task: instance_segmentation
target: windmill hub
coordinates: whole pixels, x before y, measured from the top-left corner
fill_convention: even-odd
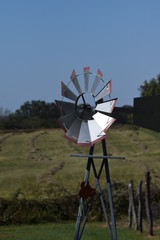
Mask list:
[[[106,134],[106,130],[112,125],[115,120],[112,116],[107,115],[107,113],[111,114],[114,108],[117,99],[110,99],[111,87],[111,79],[106,85],[102,78],[102,72],[98,69],[96,74],[90,73],[89,67],[85,67],[83,73],[76,75],[75,70],[73,70],[70,79],[72,80],[66,85],[61,81],[61,89],[62,101],[55,100],[60,114],[60,118],[58,120],[59,124],[65,132],[65,135],[67,138],[80,146],[91,146],[105,138]],[[64,98],[68,98],[71,102],[65,100]],[[83,81],[82,76],[85,76]],[[108,96],[108,100],[106,99]]]
[[[93,114],[95,110],[95,103],[93,95],[89,93],[82,93],[77,99],[77,100],[75,104],[75,110],[78,117],[79,118],[82,120],[87,120],[91,119]]]

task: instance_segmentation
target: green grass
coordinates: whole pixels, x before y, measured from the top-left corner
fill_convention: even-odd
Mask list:
[[[81,148],[70,142],[63,137],[63,131],[59,129],[41,130],[33,132],[0,133],[0,197],[7,198],[12,196],[18,189],[25,194],[25,198],[39,198],[41,192],[46,191],[45,186],[50,184],[57,185],[62,185],[68,192],[77,194],[80,188],[80,183],[83,181],[87,160],[86,158],[74,158],[70,157],[70,153],[81,153],[88,154],[89,150],[87,147]],[[139,180],[145,180],[145,171],[150,170],[152,183],[160,184],[160,134],[152,131],[139,128],[134,130],[125,126],[115,126],[108,130],[106,139],[108,154],[115,156],[124,156],[126,160],[109,160],[110,173],[112,182],[114,180],[123,182],[127,185],[130,180],[134,180],[134,186],[137,186]],[[44,239],[46,240],[73,239],[75,223],[71,223],[53,224],[40,225],[8,226],[0,226],[0,240],[12,240],[17,239],[30,240],[35,239],[40,240]],[[159,240],[160,232],[158,228],[154,229],[155,237],[149,237],[145,228],[143,235],[130,229],[118,221],[118,240],[124,239],[131,240],[142,239],[147,240],[152,239]],[[89,223],[86,226],[82,240],[109,239],[107,231],[103,223]],[[101,143],[97,143],[94,154],[101,155],[102,153]],[[94,186],[95,180],[91,172],[90,180],[90,184]],[[96,168],[100,167],[101,160],[95,159]],[[101,181],[103,186],[105,183],[105,177],[103,171]],[[56,196],[61,196],[60,192],[56,192]]]
[[[27,197],[33,197],[31,193],[28,190],[31,185],[41,186],[42,183],[49,183],[60,184],[65,187],[68,191],[75,192],[79,189],[80,184],[84,177],[87,159],[70,157],[70,153],[81,153],[88,154],[88,147],[81,148],[70,142],[63,137],[63,131],[59,129],[55,129],[51,130],[41,130],[27,133],[23,132],[11,133],[7,134],[0,132],[0,196],[7,197],[11,196],[17,189],[21,189],[24,192],[26,192]],[[135,130],[124,126],[118,127],[116,126],[108,130],[106,139],[108,154],[112,154],[114,156],[124,156],[126,160],[109,160],[111,179],[124,182],[127,184],[132,178],[136,185],[140,179],[144,180],[146,170],[151,170],[152,182],[160,183],[160,150],[159,146],[160,142],[160,134],[155,132],[139,128]],[[101,143],[98,143],[95,147],[95,154],[102,155]],[[95,181],[92,173],[89,183],[94,184]],[[97,167],[99,167],[101,160],[94,159]],[[105,182],[104,172],[102,175],[102,186]]]
[[[10,226],[6,226],[0,227],[0,240],[36,240],[63,240],[61,239],[69,240],[73,239],[75,224],[73,223],[59,223],[55,224],[56,223],[52,224],[40,225],[36,225]],[[140,233],[131,229],[131,230],[126,227],[127,226],[121,225],[123,226],[118,226],[117,230],[118,240],[152,240],[157,240],[159,239],[158,235],[160,235],[160,230],[156,229],[154,231],[154,236],[150,237],[147,233],[145,229],[144,233]],[[100,240],[110,239],[109,236],[108,231],[106,227],[106,224],[102,223],[87,223],[83,233],[82,240],[95,240],[102,239]]]

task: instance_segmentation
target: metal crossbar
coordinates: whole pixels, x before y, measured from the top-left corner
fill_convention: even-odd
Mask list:
[[[125,158],[126,157],[115,156],[111,156],[109,155],[105,156],[93,155],[79,154],[72,154],[69,156],[74,157],[78,157],[82,158],[86,157],[91,158],[106,159],[117,159],[124,160]]]

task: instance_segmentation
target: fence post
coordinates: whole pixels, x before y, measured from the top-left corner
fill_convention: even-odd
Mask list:
[[[133,189],[133,180],[131,180],[128,187],[129,187],[129,211],[128,209],[129,217],[129,227],[133,226],[132,225],[132,214],[133,214],[135,230],[137,230],[137,220],[135,208],[134,198]]]
[[[128,216],[128,227],[131,228],[132,226],[132,199],[131,194],[132,196],[131,192],[131,188],[132,186],[131,185],[131,181],[128,186],[129,194],[129,201]]]
[[[146,180],[145,184],[146,188],[145,195],[146,211],[147,218],[148,224],[148,231],[149,235],[153,236],[153,224],[152,213],[150,199],[150,172],[148,172],[150,171],[146,172]]]
[[[143,181],[141,180],[138,185],[137,193],[138,201],[138,229],[141,233],[142,231],[142,185]]]

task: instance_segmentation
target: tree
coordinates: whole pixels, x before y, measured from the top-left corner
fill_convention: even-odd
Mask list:
[[[38,116],[39,118],[46,119],[50,118],[54,119],[58,117],[58,112],[55,103],[46,103],[45,101],[35,100],[31,101],[31,102],[29,101],[25,102],[20,108],[19,110],[16,110],[15,115],[20,116],[26,119],[30,119],[31,118],[36,117]]]
[[[4,110],[1,106],[0,108],[0,118],[8,116],[11,114],[11,111],[7,109]]]
[[[57,127],[56,120],[58,117],[58,111],[55,103],[47,103],[44,101],[36,100],[38,101],[28,101],[23,104],[20,108],[21,109],[16,110],[15,113],[10,114],[2,119],[0,119],[0,129],[29,129],[48,128],[52,128]]]
[[[145,80],[143,85],[141,85],[139,89],[141,97],[149,96],[160,95],[160,74],[156,77],[158,78],[153,78],[149,81],[147,81]]]

